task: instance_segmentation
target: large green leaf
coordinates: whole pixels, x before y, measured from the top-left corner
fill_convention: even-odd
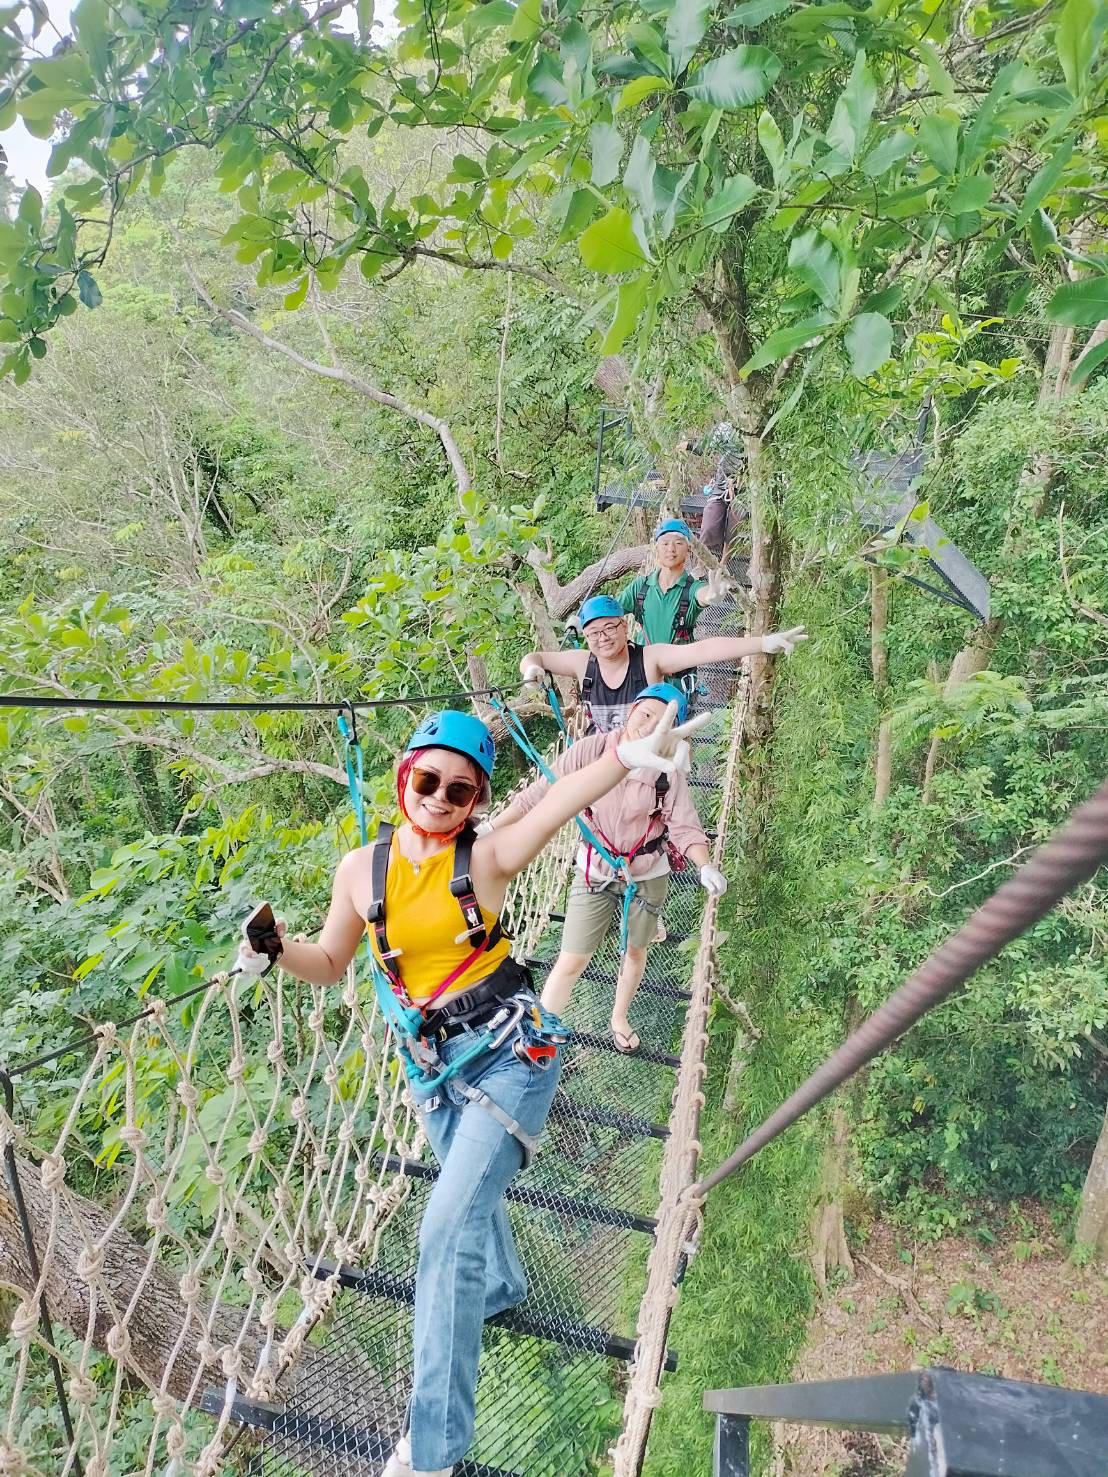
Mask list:
[[[736,28],[749,28],[758,26],[768,19],[780,14],[790,8],[793,0],[746,0],[723,19],[723,24]]]
[[[831,123],[827,131],[826,138],[833,151],[851,162],[856,160],[861,152],[868,132],[876,100],[876,85],[864,51],[860,49],[856,55],[848,82],[836,104]]]
[[[775,186],[780,187],[786,177],[787,159],[783,135],[773,116],[767,111],[763,111],[759,117],[757,133],[760,145],[770,165]]]
[[[645,265],[648,259],[634,231],[630,215],[623,208],[614,208],[585,230],[579,239],[578,246],[584,264],[594,271],[607,274],[616,274],[636,270]]]
[[[979,211],[991,199],[993,191],[993,181],[989,175],[970,175],[958,181],[947,203],[948,211],[954,215]]]
[[[883,365],[891,357],[892,325],[882,313],[868,312],[860,314],[852,320],[845,333],[845,345],[850,358],[852,371],[858,379],[863,380]]]
[[[747,175],[739,174],[727,179],[722,186],[705,205],[703,220],[706,225],[711,226],[727,222],[733,216],[744,208],[759,191],[757,184]]]
[[[624,141],[618,130],[612,124],[600,122],[592,125],[590,132],[590,146],[592,162],[591,182],[601,188],[613,182],[618,176],[624,148]]]
[[[625,188],[648,222],[656,213],[655,178],[657,167],[651,151],[650,139],[641,134],[634,141],[623,183]]]
[[[542,29],[541,0],[522,0],[516,9],[508,34],[511,41],[528,41]]]
[[[788,265],[817,296],[826,308],[838,311],[841,291],[841,263],[838,254],[829,241],[813,228],[794,238],[790,245]]]
[[[779,75],[782,67],[781,59],[769,49],[754,45],[741,45],[704,65],[692,75],[686,91],[689,96],[718,108],[730,108],[750,106],[762,100]]]
[[[611,324],[601,345],[601,353],[607,355],[618,353],[635,326],[644,305],[651,278],[649,274],[644,273],[619,286],[616,310]]]
[[[1054,295],[1047,307],[1047,316],[1054,322],[1074,326],[1095,324],[1108,317],[1108,275],[1097,275],[1064,285]]]
[[[913,139],[904,129],[896,129],[878,143],[866,155],[861,164],[861,169],[867,177],[875,179],[880,177],[909,154],[913,146]]]
[[[80,0],[72,13],[72,22],[75,34],[95,76],[103,77],[107,70],[109,59],[109,38],[108,34],[109,10],[106,0]]]
[[[674,75],[679,76],[685,69],[692,58],[706,30],[709,16],[713,8],[713,0],[677,0],[667,19],[665,31],[670,55],[673,61]]]
[[[822,331],[831,320],[831,314],[818,313],[798,323],[778,330],[767,337],[755,353],[742,367],[740,372],[743,378],[754,372],[777,362],[809,342],[822,336]]]
[[[1071,138],[1059,145],[1051,157],[1036,173],[1028,185],[1016,223],[1018,227],[1025,225],[1032,215],[1043,203],[1057,184],[1072,154],[1074,142]]]
[[[1072,389],[1080,389],[1093,372],[1108,358],[1108,337],[1100,343],[1085,352],[1073,370],[1069,382]]]
[[[1082,94],[1087,83],[1091,66],[1100,42],[1102,30],[1098,23],[1098,0],[1067,0],[1058,23],[1055,40],[1061,66],[1070,92],[1076,98]]]
[[[939,172],[946,175],[953,175],[957,167],[960,120],[949,112],[941,111],[930,115],[922,120],[919,130],[920,142],[928,158]]]
[[[614,112],[618,113],[635,106],[656,91],[666,89],[669,85],[665,79],[652,75],[634,77],[623,89],[616,104]]]

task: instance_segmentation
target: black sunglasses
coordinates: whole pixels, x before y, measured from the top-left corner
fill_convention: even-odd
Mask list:
[[[410,781],[415,792],[422,797],[431,797],[444,787],[445,798],[450,805],[460,807],[471,803],[480,789],[480,785],[464,780],[454,780],[444,783],[443,777],[434,770],[413,766],[409,774]]]

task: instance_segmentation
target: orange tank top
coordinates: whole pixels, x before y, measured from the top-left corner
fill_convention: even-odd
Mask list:
[[[453,876],[455,848],[454,843],[417,866],[399,852],[398,837],[395,833],[391,843],[385,895],[385,917],[389,949],[402,951],[388,963],[401,980],[414,1004],[430,998],[441,983],[473,952],[474,944],[470,937],[454,942],[465,925],[459,904],[448,888]],[[489,977],[510,954],[509,939],[505,938],[483,951],[440,999],[446,999]],[[497,918],[482,908],[480,916],[490,934]],[[381,962],[373,928],[366,927],[373,956]]]

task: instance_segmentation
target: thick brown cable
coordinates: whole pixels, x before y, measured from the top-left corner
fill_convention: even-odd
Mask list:
[[[721,1164],[687,1191],[688,1198],[699,1202],[713,1188],[752,1158],[757,1152],[891,1044],[923,1016],[961,986],[983,964],[1049,912],[1067,892],[1091,877],[1108,859],[1108,781],[1076,811],[1057,833],[973,914],[956,934],[937,948],[885,1004],[872,1014],[814,1073]]]

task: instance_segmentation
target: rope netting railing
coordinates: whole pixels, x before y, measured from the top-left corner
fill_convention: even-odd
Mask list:
[[[0,1112],[4,1183],[0,1190],[0,1281],[20,1290],[0,1371],[0,1474],[39,1476],[170,1472],[174,1477],[223,1471],[245,1428],[232,1419],[238,1401],[295,1403],[305,1389],[341,1416],[352,1376],[372,1385],[379,1378],[368,1364],[354,1371],[321,1348],[313,1332],[340,1290],[339,1277],[320,1268],[377,1261],[383,1231],[413,1188],[396,1165],[419,1158],[422,1141],[367,973],[354,964],[341,990],[312,987],[275,972],[261,979],[221,975],[181,999],[156,999],[127,1026],[102,1025],[80,1042],[1,1076],[7,1100]],[[569,827],[510,888],[504,914],[515,924],[517,953],[533,952],[563,889],[575,842]]]

